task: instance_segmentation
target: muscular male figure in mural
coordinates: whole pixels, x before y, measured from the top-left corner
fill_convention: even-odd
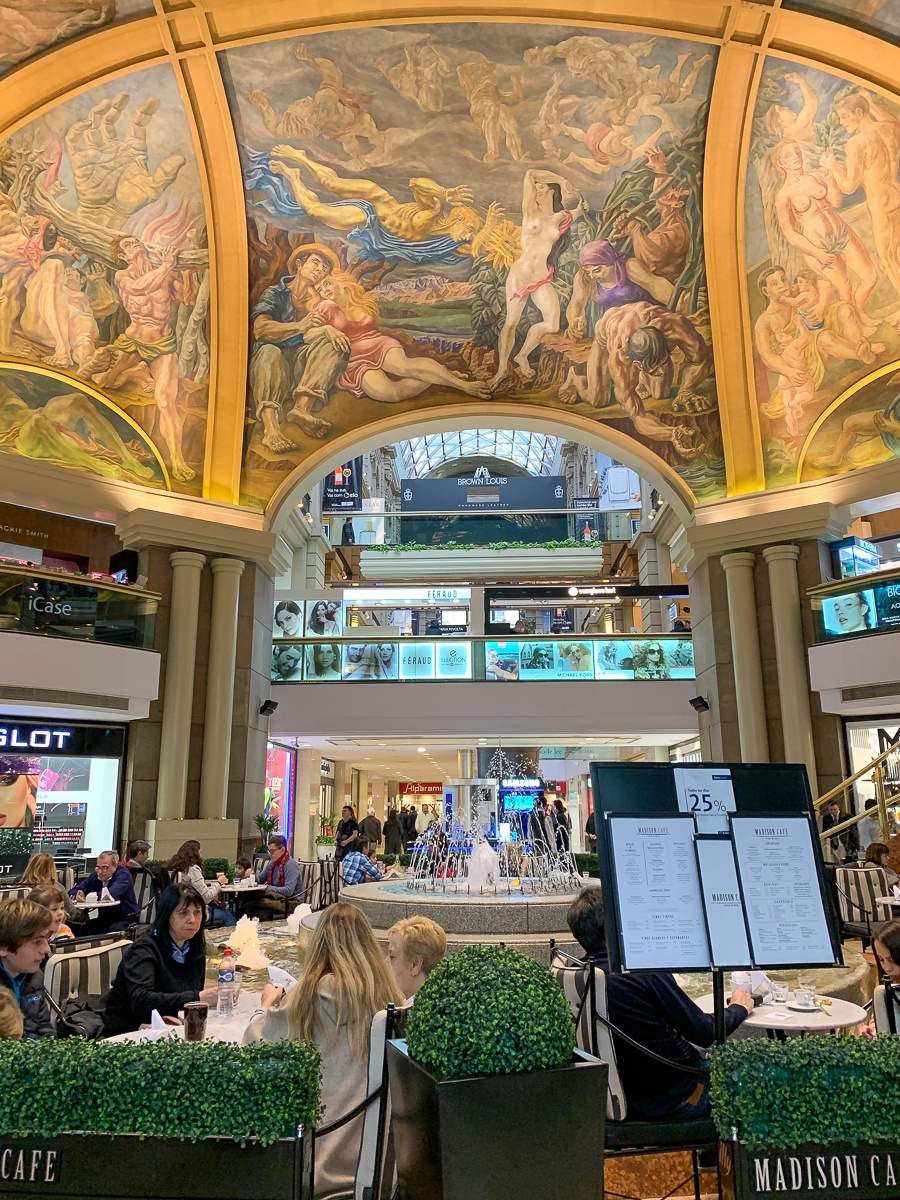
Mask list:
[[[831,450],[816,456],[810,455],[807,460],[810,466],[820,471],[835,472],[847,470],[849,455],[859,441],[872,441],[879,438],[895,457],[900,457],[900,393],[894,395],[883,410],[868,410],[852,414],[843,420],[840,432]]]
[[[449,58],[435,38],[428,37],[423,44],[415,45],[407,43],[404,48],[405,61],[392,67],[383,55],[375,59],[375,64],[399,95],[411,100],[425,113],[438,113],[443,109],[444,101],[442,78],[451,74],[452,68]]]
[[[119,241],[118,256],[128,265],[115,274],[115,283],[129,319],[127,328],[108,349],[102,349],[81,370],[95,379],[105,388],[116,389],[140,362],[146,365],[152,378],[161,434],[169,453],[171,475],[181,483],[194,479],[195,472],[185,462],[182,446],[183,416],[178,406],[179,377],[177,343],[171,322],[172,309],[183,298],[182,283],[175,266],[177,250],[170,245],[159,253],[160,265],[154,267],[146,248],[136,237],[124,237]]]
[[[497,81],[499,68],[493,63],[485,61],[473,61],[459,65],[456,73],[469,105],[472,119],[484,136],[487,148],[483,161],[488,164],[498,161],[500,154],[500,137],[502,131],[510,155],[514,161],[520,162],[531,158],[522,143],[513,106],[519,104],[523,98],[521,70],[515,69],[509,72],[511,91],[501,91]]]
[[[152,95],[139,104],[131,116],[125,136],[120,138],[116,125],[131,99],[127,93],[120,93],[110,100],[104,100],[93,106],[83,120],[75,122],[66,133],[65,143],[72,169],[78,202],[77,215],[96,225],[122,230],[131,216],[162,195],[178,175],[186,160],[180,155],[169,156],[153,171],[149,171],[147,131],[160,106],[160,100]]]
[[[702,450],[695,429],[681,421],[670,425],[645,409],[644,399],[662,400],[670,396],[675,380],[674,352],[679,351],[684,359],[676,395],[670,404],[674,412],[696,412],[708,410],[708,401],[695,390],[710,376],[711,356],[707,345],[688,319],[657,304],[642,301],[609,309],[598,322],[585,378],[572,369],[558,396],[565,403],[574,404],[581,398],[597,409],[609,404],[611,387],[617,400],[634,425],[635,431],[651,441],[670,442],[684,459],[695,458]]]
[[[263,425],[262,443],[273,453],[287,453],[298,447],[282,433],[281,420],[292,422],[313,438],[323,439],[331,428],[329,423],[313,414],[328,403],[331,390],[347,365],[351,346],[347,336],[327,323],[324,314],[312,310],[322,301],[316,288],[333,270],[335,263],[323,250],[307,246],[297,249],[288,268],[298,267],[295,275],[286,277],[263,292],[251,315],[255,343],[250,365],[249,379],[256,417]],[[284,406],[290,396],[294,406],[284,415]]]
[[[843,194],[848,196],[863,188],[871,222],[872,238],[883,270],[900,298],[900,184],[897,179],[900,168],[900,122],[888,109],[866,94],[857,91],[837,101],[833,107],[834,114],[849,136],[844,148],[844,166],[829,149],[822,157],[822,164],[831,174]],[[897,320],[900,316],[899,310],[889,320]]]
[[[116,0],[43,0],[39,5],[32,0],[0,0],[0,71],[26,60],[61,41],[110,22],[116,15]]]
[[[367,179],[351,179],[340,176],[331,168],[318,163],[303,151],[283,144],[273,147],[270,163],[271,171],[284,177],[297,202],[310,215],[332,229],[345,233],[364,227],[371,218],[367,208],[372,211],[388,233],[411,243],[423,242],[442,236],[457,242],[454,253],[472,256],[472,240],[486,223],[472,206],[473,194],[468,186],[444,187],[425,177],[410,179],[409,188],[414,198],[412,202],[401,203],[385,189]],[[304,167],[317,184],[342,199],[360,201],[360,205],[324,203],[305,182],[300,167]],[[488,211],[489,222],[496,222],[503,215],[495,204]]]

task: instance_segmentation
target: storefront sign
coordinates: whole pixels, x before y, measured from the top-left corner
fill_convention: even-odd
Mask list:
[[[468,605],[471,597],[471,589],[467,587],[422,587],[420,588],[398,588],[354,589],[343,592],[345,606],[358,608],[385,607],[397,609],[461,605]]]
[[[401,647],[400,670],[400,679],[433,679],[435,675],[435,648],[433,643],[426,643],[417,642]]]
[[[59,1156],[58,1151],[45,1148],[7,1147],[0,1146],[0,1179],[13,1182],[17,1181],[41,1184],[59,1184]]]
[[[0,715],[0,752],[13,753],[82,757],[120,757],[124,754],[125,734],[124,727],[109,727],[94,725],[24,722]]]
[[[358,457],[332,471],[323,481],[322,506],[324,512],[343,510],[359,510],[362,490],[362,458]]]
[[[817,1200],[846,1200],[847,1196],[865,1200],[897,1195],[900,1182],[900,1148],[885,1142],[863,1146],[835,1142],[827,1145],[807,1144],[792,1150],[751,1151],[739,1144],[735,1148],[735,1193],[738,1200],[767,1196],[793,1200],[815,1196]]]
[[[485,470],[470,477],[443,479],[407,479],[401,481],[401,512],[447,512],[497,510],[528,512],[543,509],[565,509],[566,495],[565,476],[492,476]]]
[[[398,786],[398,794],[405,795],[419,796],[430,795],[443,795],[443,784],[440,782],[405,782],[401,781]]]
[[[20,590],[19,628],[24,631],[76,630],[89,637],[97,615],[97,589],[63,580],[31,579]]]
[[[335,775],[335,761],[322,758],[320,765],[320,775],[326,778],[333,779]]]

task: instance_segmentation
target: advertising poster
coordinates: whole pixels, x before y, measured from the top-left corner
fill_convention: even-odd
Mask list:
[[[276,683],[299,681],[302,677],[303,647],[296,645],[275,645],[272,650],[271,681]]]
[[[822,615],[825,633],[830,636],[842,636],[869,632],[877,627],[878,617],[874,589],[868,588],[842,595],[825,597],[822,601]]]
[[[485,643],[485,675],[487,680],[498,682],[513,682],[519,679],[520,663],[519,665],[520,644],[517,640]]]
[[[344,510],[359,510],[362,490],[362,457],[358,457],[336,468],[326,476],[322,485],[322,512],[332,512]]]
[[[620,639],[603,639],[594,641],[595,676],[598,680],[613,679],[634,679],[633,651],[631,642]]]
[[[434,643],[417,642],[401,646],[400,673],[401,679],[413,679],[418,680],[435,678],[435,647]]]
[[[303,638],[304,630],[303,618],[304,614],[304,602],[300,600],[278,601],[275,606],[273,621],[273,638],[277,639],[288,638]]]
[[[349,681],[397,680],[399,667],[399,646],[395,643],[374,643],[369,642],[344,645],[343,678]]]
[[[278,820],[276,831],[280,833],[290,842],[293,822],[294,756],[291,752],[275,745],[269,745],[267,751],[265,797],[264,811],[266,816],[273,816]]]
[[[307,637],[337,637],[341,635],[342,625],[342,608],[340,600],[326,600],[312,601],[306,603],[306,621],[305,632]]]
[[[341,649],[339,644],[324,642],[306,647],[305,666],[305,673],[304,677],[306,682],[336,681],[341,679]]]
[[[729,833],[728,815],[737,811],[732,778],[730,770],[687,767],[675,767],[673,773],[680,811],[694,815],[700,834]]]
[[[471,658],[471,645],[467,643],[445,643],[437,642],[436,647],[437,656],[436,671],[437,679],[471,679],[472,675]]]
[[[877,624],[877,628],[885,628],[900,627],[900,581],[874,586]]]

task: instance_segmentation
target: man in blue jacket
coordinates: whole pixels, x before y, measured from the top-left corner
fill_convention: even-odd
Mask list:
[[[124,864],[120,864],[115,850],[106,850],[98,856],[95,870],[85,879],[70,889],[69,894],[75,901],[82,902],[94,894],[99,898],[105,886],[113,900],[119,901],[119,907],[93,910],[98,915],[91,923],[90,932],[101,932],[116,928],[124,928],[138,919],[138,908],[132,874]]]

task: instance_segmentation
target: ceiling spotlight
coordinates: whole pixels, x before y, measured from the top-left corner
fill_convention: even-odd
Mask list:
[[[423,753],[423,754],[427,753],[427,748],[423,746],[421,746],[417,748],[419,753]]]

